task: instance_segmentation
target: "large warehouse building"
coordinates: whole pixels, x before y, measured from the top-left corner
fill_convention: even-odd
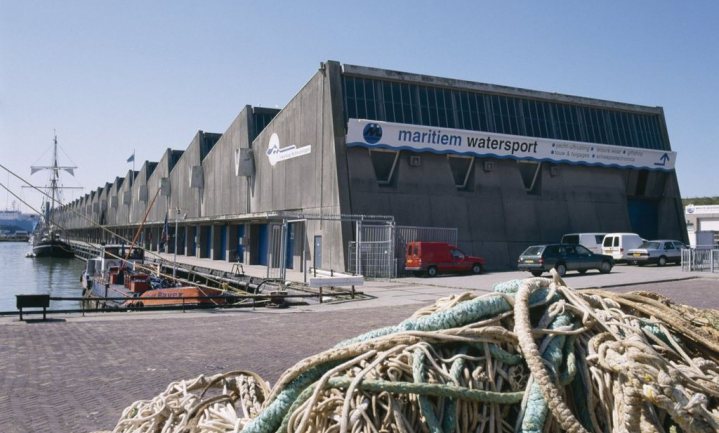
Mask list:
[[[223,135],[199,131],[185,151],[169,150],[156,162],[149,162],[65,206],[60,221],[75,239],[92,241],[111,240],[100,225],[131,239],[137,231],[141,242],[148,248],[173,252],[176,238],[178,254],[257,264],[302,269],[308,266],[386,276],[383,266],[401,270],[403,242],[410,240],[454,239],[469,254],[485,256],[489,270],[512,269],[519,254],[527,245],[558,241],[565,232],[635,232],[644,237],[687,240],[686,224],[663,109],[650,107],[328,62],[322,66],[282,111],[246,106]],[[171,222],[169,236],[162,234],[166,214]]]

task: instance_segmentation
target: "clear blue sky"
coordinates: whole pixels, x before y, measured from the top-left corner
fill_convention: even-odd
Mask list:
[[[245,104],[282,108],[325,60],[653,106],[664,106],[672,148],[678,152],[677,172],[683,197],[719,195],[719,38],[716,27],[719,22],[719,3],[715,1],[672,2],[666,1],[597,2],[555,1],[440,2],[420,1],[97,1],[0,1],[0,163],[28,177],[30,165],[48,163],[54,128],[62,147],[61,162],[79,166],[75,179],[65,176],[65,185],[85,187],[83,193],[65,193],[67,201],[126,174],[131,165],[125,162],[135,148],[138,169],[145,159],[158,160],[165,148],[185,149],[198,129],[223,133]],[[26,190],[21,194],[37,207],[41,199]],[[6,206],[6,193],[0,189],[0,209]],[[34,181],[43,185],[48,177],[36,173]],[[10,187],[19,192],[19,182],[10,178]],[[5,185],[9,179],[3,170],[0,180]]]

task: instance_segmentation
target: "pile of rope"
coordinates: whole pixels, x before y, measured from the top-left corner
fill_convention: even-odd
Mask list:
[[[113,432],[232,432],[255,433],[286,432],[378,433],[523,432],[719,432],[719,334],[714,326],[718,313],[678,306],[652,293],[619,294],[600,290],[571,291],[555,273],[553,280],[540,278],[510,281],[496,285],[493,293],[477,296],[468,293],[438,300],[397,325],[372,331],[305,359],[285,372],[271,391],[260,377],[245,371],[175,382],[153,400],[136,402],[125,410]]]

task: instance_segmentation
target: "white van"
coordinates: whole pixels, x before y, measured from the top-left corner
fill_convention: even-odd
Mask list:
[[[605,234],[606,233],[572,233],[563,235],[561,239],[561,243],[566,244],[579,244],[587,248],[597,254],[602,254],[602,244]]]
[[[627,262],[630,258],[628,251],[633,248],[637,248],[645,241],[637,233],[610,233],[605,235],[602,245],[602,254],[613,256],[615,262]]]

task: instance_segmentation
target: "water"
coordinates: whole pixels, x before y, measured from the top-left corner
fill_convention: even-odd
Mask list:
[[[17,311],[15,294],[49,294],[56,297],[82,297],[82,288],[80,284],[80,276],[86,264],[78,259],[30,258],[25,258],[26,254],[32,251],[31,243],[22,242],[0,242],[0,277],[2,281],[0,285],[0,312],[11,311]],[[71,309],[80,309],[80,301],[51,301],[50,310]]]

